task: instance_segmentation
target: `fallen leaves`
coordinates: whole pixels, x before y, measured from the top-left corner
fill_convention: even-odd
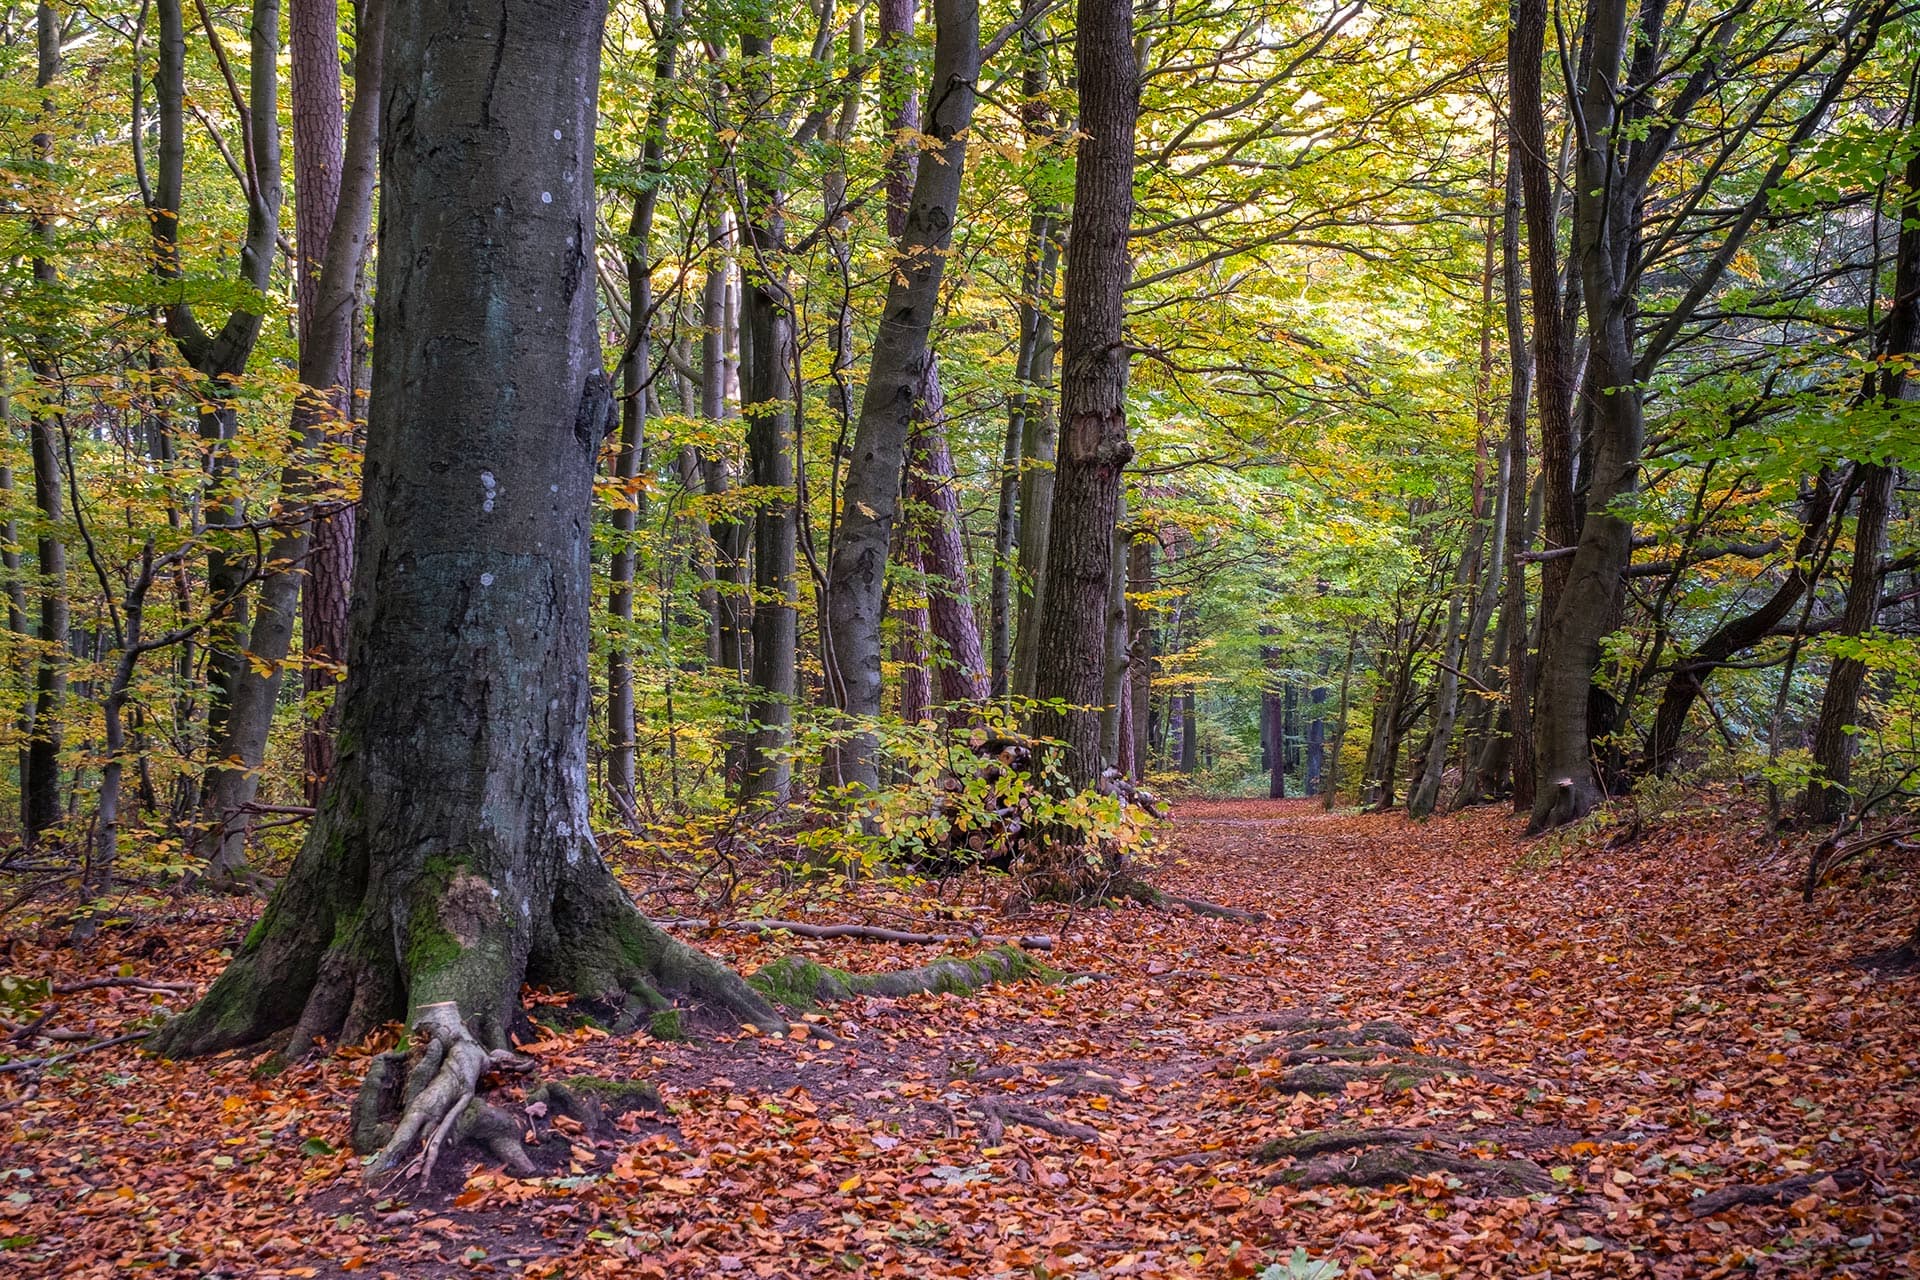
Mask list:
[[[1807,908],[1724,816],[1660,834],[1658,857],[1614,849],[1531,866],[1507,814],[1486,809],[1416,827],[1396,817],[1329,816],[1302,802],[1189,805],[1175,830],[1182,854],[1167,887],[1277,918],[1255,921],[1137,908],[1076,912],[1051,961],[1103,979],[846,1004],[824,1011],[795,1039],[732,1035],[684,1045],[545,1028],[527,1045],[549,1078],[576,1072],[658,1082],[671,1115],[634,1120],[610,1142],[576,1137],[574,1170],[525,1183],[481,1167],[442,1204],[369,1203],[356,1189],[344,1118],[364,1061],[345,1055],[256,1081],[251,1059],[162,1064],[121,1046],[0,1082],[0,1257],[69,1274],[684,1276],[1249,1276],[1327,1266],[1357,1280],[1428,1276],[1902,1275],[1914,1270],[1920,1067],[1914,976],[1872,975],[1846,964],[1911,916],[1896,888],[1830,892]],[[15,942],[13,965],[67,987],[49,1024],[105,1039],[184,1002],[174,987],[207,981],[242,922],[204,917],[110,934],[78,956]],[[785,940],[778,945],[864,972],[924,961],[908,947],[847,939]],[[728,933],[705,941],[739,963],[773,958],[764,937]],[[1311,1068],[1324,1088],[1292,1088],[1288,1076]]]

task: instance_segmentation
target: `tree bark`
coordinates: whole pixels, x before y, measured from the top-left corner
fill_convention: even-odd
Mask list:
[[[323,312],[321,293],[329,242],[343,202],[348,124],[341,88],[338,0],[291,0],[289,7],[290,98],[294,149],[298,330],[302,350],[323,346],[339,357],[334,370],[315,371],[307,395],[327,394],[330,400],[326,429],[333,442],[350,444],[359,410],[353,395],[353,345],[362,316],[358,306],[376,165],[370,163],[350,176],[366,184],[367,196],[356,196],[363,252],[353,267],[355,288],[342,316]],[[354,508],[333,492],[315,492],[308,505],[309,537],[300,599],[303,701],[309,709],[320,703],[323,709],[306,723],[302,736],[306,802],[315,805],[323,782],[332,767],[332,735],[337,719],[331,702],[344,659],[355,528]],[[377,66],[378,51],[364,56],[355,51],[355,94],[380,91],[369,72]],[[337,348],[314,333],[317,326],[344,325],[349,337]],[[363,15],[357,37],[377,42],[378,28]]]
[[[1889,408],[1914,399],[1920,380],[1912,377],[1907,367],[1920,342],[1920,156],[1908,158],[1896,224],[1899,228],[1894,289],[1874,378],[1876,399]],[[1857,722],[1859,697],[1867,666],[1858,656],[1842,655],[1832,661],[1815,732],[1813,755],[1818,777],[1803,799],[1803,812],[1814,821],[1830,821],[1846,806],[1854,737],[1848,730]],[[1890,462],[1869,461],[1856,464],[1859,501],[1847,600],[1840,631],[1843,636],[1858,637],[1873,626],[1879,614],[1881,569],[1879,561],[1892,506],[1896,469]]]
[[[158,162],[148,204],[152,273],[163,289],[165,327],[185,361],[201,376],[200,433],[210,455],[203,518],[208,528],[238,530],[245,519],[244,496],[236,491],[236,465],[231,446],[239,426],[232,386],[245,371],[265,319],[262,299],[270,293],[278,241],[283,190],[278,91],[280,0],[252,0],[248,32],[249,54],[245,104],[238,106],[245,143],[243,185],[247,212],[236,281],[248,298],[232,308],[219,330],[204,329],[187,294],[179,246],[185,170],[186,53],[184,12],[180,0],[156,0],[158,59],[153,82],[159,134]],[[248,659],[250,613],[245,587],[258,568],[232,546],[215,539],[207,555],[207,587],[222,608],[207,629],[207,706],[208,788],[219,788],[231,761],[255,754],[248,739],[235,737],[230,712],[239,683],[252,666]],[[255,716],[241,732],[257,733]],[[209,833],[219,833],[218,823],[202,823]]]
[[[295,1054],[319,1038],[356,1039],[392,1017],[426,1025],[443,1009],[485,1051],[506,1048],[523,979],[642,1013],[688,996],[727,1021],[779,1026],[769,1007],[729,972],[641,918],[599,858],[588,827],[586,732],[588,722],[591,506],[596,453],[615,416],[595,330],[593,144],[602,13],[597,6],[509,0],[495,23],[475,24],[454,0],[430,0],[393,11],[385,47],[392,91],[384,129],[378,315],[362,531],[337,767],[294,867],[207,997],[148,1043],[171,1057],[246,1045],[291,1025]],[[440,1096],[445,1080],[437,1073],[415,1100]]]
[[[879,784],[873,734],[861,722],[871,720],[881,709],[880,625],[884,600],[887,553],[898,508],[909,437],[929,374],[928,338],[936,313],[964,172],[967,130],[972,118],[979,64],[979,18],[976,0],[942,0],[935,10],[937,27],[927,135],[939,145],[939,162],[917,164],[902,226],[896,237],[896,256],[860,408],[844,490],[843,512],[828,571],[825,663],[830,699],[850,720],[850,732],[837,753],[841,783],[870,789]],[[882,46],[893,42],[888,8],[882,7]],[[979,665],[977,634],[972,643],[974,671]]]
[[[795,570],[798,532],[794,467],[794,324],[785,266],[784,163],[766,150],[785,146],[773,133],[773,31],[771,14],[751,17],[739,38],[748,76],[748,132],[756,136],[757,161],[746,174],[746,207],[742,212],[744,254],[740,334],[743,370],[742,411],[747,418],[748,479],[760,492],[752,522],[754,600],[746,734],[740,793],[742,802],[783,803],[789,794],[792,770],[788,752],[796,686],[798,585]]]
[[[1124,340],[1124,295],[1128,276],[1138,78],[1132,36],[1132,6],[1125,0],[1081,0],[1076,37],[1080,131],[1073,222],[1067,253],[1061,410],[1063,429],[1054,484],[1034,694],[1052,703],[1035,711],[1037,732],[1064,743],[1063,774],[1075,789],[1091,785],[1101,772],[1099,712],[1104,671],[1104,618],[1113,566],[1111,539],[1121,498],[1122,473],[1132,454],[1124,408],[1129,356]]]
[[[638,815],[635,787],[634,587],[638,568],[637,534],[641,520],[641,490],[647,398],[651,382],[652,294],[652,231],[664,169],[665,140],[672,83],[685,24],[682,0],[666,0],[657,37],[653,98],[644,128],[639,183],[628,227],[625,261],[630,329],[621,366],[621,425],[613,472],[626,490],[613,511],[614,546],[610,562],[609,612],[615,637],[608,656],[607,751],[607,784],[616,804],[631,819]]]
[[[937,357],[930,351],[917,420],[907,445],[906,496],[918,506],[923,522],[920,541],[928,602],[929,630],[938,650],[932,656],[938,672],[939,700],[949,708],[948,721],[956,726],[967,717],[964,704],[983,702],[988,695],[987,671],[971,590],[958,483],[945,429],[946,413]]]
[[[1844,654],[1832,660],[1814,733],[1812,755],[1817,777],[1802,798],[1802,812],[1811,822],[1833,822],[1848,807],[1855,723],[1868,665],[1859,656]],[[1880,610],[1880,560],[1886,537],[1896,475],[1894,467],[1877,463],[1859,463],[1856,483],[1858,503],[1847,600],[1838,634],[1846,638],[1857,638],[1873,628]],[[1887,399],[1898,399],[1902,375],[1883,371],[1880,377],[1897,388]]]
[[[230,881],[246,867],[247,811],[257,794],[286,660],[291,652],[307,564],[314,542],[314,478],[309,465],[327,439],[349,429],[345,418],[359,268],[366,249],[376,173],[381,94],[381,38],[387,0],[368,0],[363,7],[354,104],[335,181],[336,204],[328,220],[318,268],[303,272],[311,299],[301,325],[300,381],[290,425],[292,455],[282,471],[277,529],[270,542],[247,643],[247,664],[232,678],[223,753],[210,765],[203,784],[200,823],[207,877],[217,883]],[[303,27],[334,18],[330,4],[325,15],[302,14]]]
[[[1131,732],[1131,776],[1136,782],[1144,780],[1149,756],[1154,638],[1146,601],[1153,588],[1153,537],[1139,535],[1130,543],[1128,560],[1128,647],[1127,698]]]
[[[66,697],[70,618],[66,578],[66,548],[62,535],[65,505],[58,443],[64,428],[64,389],[52,352],[37,348],[27,355],[29,370],[40,389],[40,401],[27,422],[35,504],[40,514],[40,530],[36,539],[38,654],[34,663],[31,734],[27,742],[22,783],[23,833],[27,845],[61,819],[60,766]],[[36,9],[37,88],[43,92],[42,117],[51,117],[54,106],[50,90],[61,70],[59,21],[51,2],[41,0]],[[29,234],[36,248],[47,250],[32,256],[32,274],[36,290],[58,290],[59,274],[51,253],[55,231],[51,218],[37,212],[30,216]],[[38,162],[50,165],[55,146],[49,118],[30,141]]]

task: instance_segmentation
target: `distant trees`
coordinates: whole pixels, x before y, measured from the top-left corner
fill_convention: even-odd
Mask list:
[[[1015,2],[780,4],[618,0],[596,87],[597,149],[563,172],[600,249],[578,263],[620,426],[594,449],[586,759],[591,814],[623,825],[744,804],[769,822],[821,807],[872,815],[928,758],[979,729],[1037,731],[1073,785],[1175,772],[1211,788],[1305,793],[1424,814],[1509,799],[1541,830],[1576,819],[1645,776],[1711,769],[1764,781],[1786,814],[1835,821],[1880,781],[1905,704],[1890,670],[1916,626],[1900,221],[1912,154],[1911,70],[1889,0],[1819,10],[1771,0],[1708,12],[1646,0],[1587,0],[1562,15],[1516,0],[1504,28],[1452,9]],[[384,2],[65,6],[1,4],[0,214],[13,251],[0,261],[7,431],[0,452],[8,807],[23,837],[73,861],[108,828],[165,871],[262,886],[332,776],[356,523],[381,476],[361,455],[372,360],[368,274],[403,270],[369,228],[379,167]],[[137,640],[125,624],[152,543]]]

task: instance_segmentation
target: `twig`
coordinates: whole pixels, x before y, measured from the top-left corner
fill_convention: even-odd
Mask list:
[[[113,1037],[58,1054],[45,1057],[0,1063],[0,1073],[37,1070],[95,1051],[147,1038],[152,1033],[146,1029]]]
[[[136,977],[105,977],[84,980],[67,984],[55,984],[50,989],[52,995],[66,995],[96,989],[120,987],[176,994],[193,994],[198,988],[190,984],[164,983]]]

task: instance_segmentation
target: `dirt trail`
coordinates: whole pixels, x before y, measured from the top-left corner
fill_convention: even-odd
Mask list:
[[[0,1206],[0,1233],[31,1273],[291,1275],[1050,1276],[1250,1276],[1299,1247],[1358,1276],[1902,1275],[1920,1270],[1915,1133],[1920,1114],[1919,979],[1870,975],[1847,962],[1905,932],[1911,883],[1836,890],[1808,909],[1794,899],[1791,866],[1765,866],[1737,820],[1702,815],[1623,849],[1547,858],[1494,809],[1413,825],[1395,816],[1326,815],[1309,801],[1185,804],[1159,860],[1166,888],[1273,916],[1259,924],[1135,908],[1074,913],[1053,963],[1097,977],[951,996],[855,1001],[823,1012],[816,1036],[687,1044],[560,1035],[537,1047],[548,1076],[576,1072],[657,1080],[670,1108],[545,1185],[479,1173],[450,1202],[372,1202],[355,1192],[343,1110],[360,1064],[337,1060],[256,1083],[243,1060],[176,1066],[107,1051],[24,1094],[13,1080],[1,1159],[19,1190]],[[702,941],[748,967],[794,950],[852,969],[926,960],[915,948],[722,936]],[[210,977],[232,924],[150,934],[146,963],[158,974]],[[62,1023],[112,1031],[163,995],[108,990],[63,1005]],[[86,962],[15,945],[15,968]],[[1700,1215],[1695,1196],[1759,1200]]]

